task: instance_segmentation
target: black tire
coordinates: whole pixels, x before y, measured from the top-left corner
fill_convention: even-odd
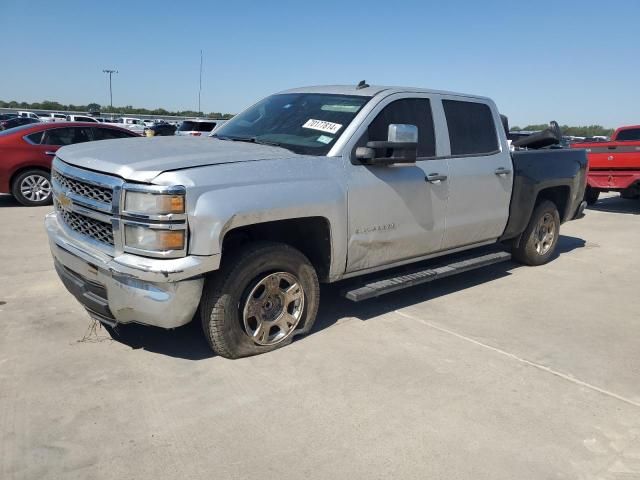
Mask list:
[[[534,266],[541,265],[547,263],[554,255],[559,237],[560,217],[556,205],[552,202],[544,199],[534,210],[527,226],[517,247],[513,249],[512,254],[515,260],[527,265]],[[539,236],[548,231],[552,232],[552,237],[544,236],[545,242]],[[549,219],[549,223],[544,222]]]
[[[597,201],[599,197],[600,191],[597,189],[587,186],[585,192],[584,200],[586,201],[588,206],[594,205]]]
[[[202,300],[200,306],[200,315],[204,333],[210,346],[215,353],[226,358],[239,358],[268,352],[289,344],[295,336],[308,333],[315,322],[319,301],[319,284],[316,271],[307,258],[299,251],[285,244],[268,242],[255,242],[247,245],[232,254],[230,261],[224,262],[221,270],[209,276],[205,282]],[[250,336],[245,327],[247,321],[242,312],[249,301],[249,294],[253,292],[267,276],[281,272],[294,276],[302,288],[303,306],[300,310],[300,318],[290,334],[273,344],[260,344]],[[285,309],[289,306],[283,302],[281,306]]]
[[[23,205],[28,206],[40,206],[52,204],[52,191],[50,173],[46,171],[38,169],[31,169],[22,172],[12,181],[12,194],[17,201]]]

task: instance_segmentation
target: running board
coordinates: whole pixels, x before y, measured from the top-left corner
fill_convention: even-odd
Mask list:
[[[481,254],[460,256],[455,259],[449,259],[450,264],[442,262],[433,264],[426,268],[415,269],[392,276],[373,278],[367,283],[358,285],[343,291],[343,296],[350,300],[357,302],[386,294],[405,288],[414,286],[486,266],[510,260],[512,254],[502,251],[492,250],[488,252],[484,248]]]

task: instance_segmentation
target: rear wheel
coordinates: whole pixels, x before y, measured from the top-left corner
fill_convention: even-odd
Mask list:
[[[514,248],[512,253],[514,258],[520,262],[532,266],[545,264],[550,260],[556,249],[559,236],[560,217],[556,206],[552,201],[544,200],[535,208],[528,225],[523,234],[518,247]]]
[[[308,333],[315,321],[319,300],[319,286],[316,272],[306,257],[296,249],[284,244],[261,242],[250,245],[235,253],[234,258],[218,272],[207,279],[200,309],[200,315],[204,333],[212,349],[218,354],[227,358],[238,358],[267,352],[290,343],[295,335]]]
[[[14,180],[12,186],[12,194],[20,203],[26,206],[38,206],[47,205],[52,202],[52,188],[51,184],[50,173],[43,170],[33,169],[20,173]]]
[[[600,191],[597,189],[587,186],[585,192],[585,196],[584,198],[588,205],[594,205],[597,201],[599,197]]]

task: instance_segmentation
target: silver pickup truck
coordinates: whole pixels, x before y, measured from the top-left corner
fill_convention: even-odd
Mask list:
[[[177,328],[197,317],[213,350],[224,357],[235,358],[269,351],[291,342],[294,336],[311,331],[319,304],[319,282],[340,282],[348,299],[357,301],[512,258],[529,265],[540,265],[552,259],[558,242],[560,223],[582,216],[587,161],[584,151],[557,149],[510,151],[499,112],[490,98],[413,88],[368,86],[362,82],[357,86],[322,86],[290,90],[264,98],[214,131],[209,138],[162,137],[112,140],[73,145],[60,149],[53,163],[54,210],[45,220],[56,270],[69,291],[85,306],[90,316],[110,326],[135,322],[165,328]]]

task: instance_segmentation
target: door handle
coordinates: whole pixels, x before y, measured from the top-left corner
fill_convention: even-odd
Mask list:
[[[497,175],[501,176],[503,175],[507,175],[511,173],[511,170],[503,167],[500,167],[496,169],[494,173]]]
[[[441,175],[437,173],[430,173],[432,174],[428,174],[425,178],[426,181],[432,183],[439,183],[439,182],[447,180],[447,175]]]
[[[56,152],[54,151],[45,151],[44,153],[47,155],[51,156],[55,156],[56,154]]]

